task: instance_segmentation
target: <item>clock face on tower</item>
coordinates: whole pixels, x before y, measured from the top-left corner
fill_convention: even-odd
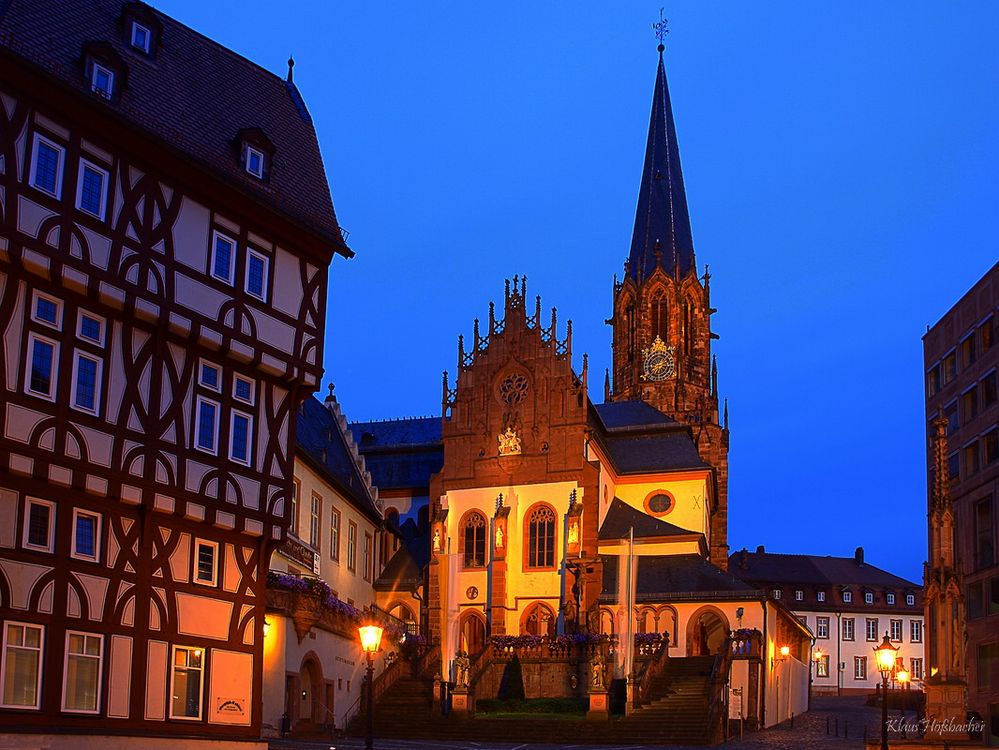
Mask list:
[[[642,379],[655,382],[662,381],[672,376],[675,371],[674,346],[666,346],[658,335],[650,348],[643,349],[643,368]]]

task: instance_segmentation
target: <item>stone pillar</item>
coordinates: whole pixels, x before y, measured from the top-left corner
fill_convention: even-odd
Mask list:
[[[506,635],[507,569],[506,553],[508,546],[508,518],[511,508],[502,504],[502,495],[500,495],[493,520],[492,558],[491,569],[491,599],[489,603],[490,611],[491,631],[490,635]]]

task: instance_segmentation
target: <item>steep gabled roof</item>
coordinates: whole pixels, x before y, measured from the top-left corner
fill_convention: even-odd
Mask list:
[[[364,476],[340,426],[339,421],[327,406],[310,396],[304,403],[297,416],[297,454],[308,459],[314,469],[330,481],[360,510],[377,523],[382,523],[382,514],[378,509],[373,496],[370,479]]]
[[[694,249],[672,110],[662,55],[662,46],[660,51],[646,151],[629,260],[629,274],[635,279],[648,278],[659,262],[668,274],[682,278],[694,265]]]
[[[847,585],[918,590],[922,586],[897,576],[864,561],[862,554],[849,557],[786,554],[766,552],[749,552],[742,549],[729,556],[729,569],[733,574],[745,580],[760,583],[779,583],[823,585]]]
[[[608,509],[598,533],[598,539],[602,541],[628,539],[633,530],[635,539],[667,537],[701,537],[701,534],[677,526],[649,515],[632,507],[616,496]]]
[[[264,69],[148,5],[117,0],[10,0],[0,3],[0,49],[32,64],[40,73],[91,100],[96,101],[85,80],[81,52],[86,44],[108,45],[127,65],[127,82],[117,98],[99,103],[113,116],[131,124],[241,192],[265,204],[329,242],[331,249],[352,256],[341,236],[313,123],[296,85]],[[274,161],[266,183],[249,175],[239,164],[237,134],[250,128],[264,132],[274,147]],[[155,54],[147,57],[126,44],[123,11],[135,7],[161,24]]]

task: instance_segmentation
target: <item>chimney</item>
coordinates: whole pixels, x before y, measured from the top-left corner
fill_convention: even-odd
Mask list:
[[[864,550],[862,546],[856,548],[855,553],[855,561],[858,566],[864,566]]]
[[[756,554],[765,554],[765,549],[764,545],[759,545],[756,550]]]
[[[748,569],[748,553],[745,547],[740,551],[740,560],[739,565],[740,569],[744,570]]]

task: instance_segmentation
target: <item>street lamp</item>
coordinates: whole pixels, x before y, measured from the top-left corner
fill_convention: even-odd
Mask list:
[[[881,739],[881,750],[888,750],[887,730],[888,714],[888,701],[887,692],[888,680],[895,666],[895,658],[898,648],[892,645],[888,634],[886,631],[883,642],[874,649],[878,667],[882,677],[882,716]]]
[[[373,656],[379,649],[383,630],[379,625],[371,624],[359,628],[361,645],[366,657],[366,689],[367,713],[365,750],[373,750],[373,677],[374,673],[373,662]]]

